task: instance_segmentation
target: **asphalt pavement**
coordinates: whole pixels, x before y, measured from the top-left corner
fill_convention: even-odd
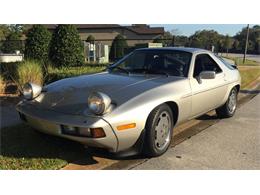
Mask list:
[[[0,108],[0,128],[2,128],[10,126],[16,125],[20,123],[21,123],[21,119],[20,121],[19,116],[15,109],[15,105],[11,104],[9,105],[1,105]]]
[[[260,55],[247,54],[246,57],[247,59],[252,60],[258,62],[260,62]],[[230,57],[234,57],[243,58],[243,55],[245,54],[228,53],[230,54],[222,53],[222,56],[225,57],[228,55]]]
[[[233,117],[228,119],[224,119],[196,135],[174,147],[169,149],[165,154],[160,157],[150,159],[134,167],[133,169],[190,169],[200,170],[203,169],[260,169],[260,95],[258,95],[239,108]]]

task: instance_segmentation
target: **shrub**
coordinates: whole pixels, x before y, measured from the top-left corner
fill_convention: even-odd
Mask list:
[[[52,37],[50,48],[50,59],[54,65],[58,67],[65,66],[78,66],[83,64],[84,62],[83,48],[83,44],[76,28],[74,25],[58,25]]]
[[[25,58],[28,59],[32,59],[41,61],[45,63],[48,61],[49,50],[49,46],[51,38],[51,33],[42,25],[33,25],[33,27],[28,31],[25,46]]]
[[[111,60],[113,60],[123,57],[125,55],[125,51],[126,51],[128,47],[126,39],[121,35],[120,34],[116,36],[112,43],[112,45],[110,51],[110,56],[109,56]]]
[[[2,51],[5,53],[15,53],[16,50],[22,51],[23,49],[23,44],[21,40],[20,41],[21,35],[17,32],[13,32],[11,33],[7,36],[5,41],[4,41],[2,46],[0,47],[2,47]]]
[[[94,36],[90,35],[86,38],[88,39],[85,41],[93,44],[95,41],[95,40]]]
[[[48,83],[56,81],[62,79],[70,77],[79,76],[79,75],[95,73],[100,72],[105,69],[106,69],[106,66],[103,64],[93,64],[91,65],[87,65],[76,67],[70,67],[54,68],[50,66],[48,68],[48,75],[46,81]]]
[[[1,75],[5,80],[9,80],[15,78],[17,71],[17,67],[19,66],[20,62],[10,62],[6,63],[2,62],[0,64]]]
[[[31,60],[27,60],[23,62],[17,67],[17,70],[16,81],[19,86],[18,86],[21,90],[21,88],[25,83],[30,82],[40,85],[43,85],[43,73],[41,64],[39,62]]]

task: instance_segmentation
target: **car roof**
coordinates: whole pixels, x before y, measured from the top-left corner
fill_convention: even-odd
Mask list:
[[[206,52],[210,52],[207,50],[198,48],[182,47],[163,47],[159,48],[144,48],[136,49],[140,51],[141,50],[167,50],[182,51],[192,53],[197,53]]]

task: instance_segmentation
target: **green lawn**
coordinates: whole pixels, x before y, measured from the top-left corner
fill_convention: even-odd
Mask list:
[[[0,169],[59,169],[61,168],[70,162],[77,160],[81,158],[87,157],[86,151],[83,146],[77,143],[67,140],[55,137],[42,134],[35,131],[31,128],[24,124],[19,125],[7,128],[1,129],[1,146],[0,165]]]
[[[234,61],[236,65],[241,66],[259,66],[260,64],[260,63],[255,61],[246,59],[244,64],[243,62],[243,58],[239,57],[234,57],[224,56],[222,57],[227,58]]]
[[[239,72],[240,70],[241,78],[241,89],[243,89],[249,84],[253,81],[257,79],[259,76],[260,78],[260,67],[252,67],[238,66]]]
[[[83,65],[85,66],[73,67],[69,67],[55,68],[49,67],[48,69],[48,73],[45,80],[46,80],[46,83],[49,83],[58,80],[70,77],[79,76],[79,75],[96,73],[106,69],[106,66],[104,65]]]

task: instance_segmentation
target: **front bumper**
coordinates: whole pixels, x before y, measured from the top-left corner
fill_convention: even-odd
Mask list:
[[[66,138],[71,140],[76,141],[88,146],[94,147],[98,147],[107,149],[111,152],[117,152],[118,148],[118,140],[116,135],[110,124],[104,120],[100,117],[87,116],[77,115],[71,115],[60,113],[53,111],[37,107],[28,103],[24,102],[20,102],[16,107],[17,110],[20,114],[20,116],[25,116],[25,122],[34,128],[44,133]],[[75,127],[94,128],[103,128],[104,132],[105,132],[106,136],[102,138],[94,138],[77,136],[64,134],[63,135],[61,127],[63,125],[67,125]]]

